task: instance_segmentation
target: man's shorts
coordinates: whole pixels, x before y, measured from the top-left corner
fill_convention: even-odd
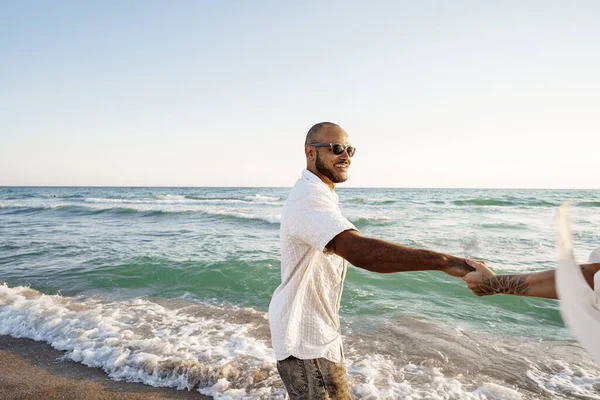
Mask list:
[[[347,381],[347,374],[343,363],[334,363],[323,358],[303,360],[292,356],[277,362],[277,368],[291,400],[350,400],[351,398]]]

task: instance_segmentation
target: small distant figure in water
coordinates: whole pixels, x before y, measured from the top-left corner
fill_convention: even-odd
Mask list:
[[[483,264],[473,265],[476,270],[467,274],[462,278],[466,283],[468,288],[477,296],[485,296],[497,294],[501,294],[547,298],[552,299],[558,299],[558,295],[556,290],[555,269],[529,273],[496,275]],[[585,279],[592,289],[596,286],[595,290],[600,294],[600,283],[594,284],[594,280],[596,275],[596,281],[600,281],[600,247],[591,252],[587,263],[580,266]]]

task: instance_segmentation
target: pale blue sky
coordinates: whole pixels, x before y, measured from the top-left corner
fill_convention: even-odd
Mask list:
[[[357,149],[346,187],[461,187],[600,188],[600,1],[418,1],[361,2],[203,1],[0,1],[0,185],[269,186],[291,186],[304,166],[303,139],[310,125],[327,119],[345,127]]]

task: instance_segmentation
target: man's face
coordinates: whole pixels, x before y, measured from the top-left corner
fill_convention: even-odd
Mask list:
[[[333,183],[340,183],[347,181],[347,173],[351,160],[346,151],[337,156],[333,154],[330,147],[320,147],[314,148],[316,152],[315,167],[318,173],[325,177]],[[319,135],[318,142],[327,143],[337,143],[346,146],[350,144],[347,133],[340,128],[334,127],[330,127],[322,131]]]

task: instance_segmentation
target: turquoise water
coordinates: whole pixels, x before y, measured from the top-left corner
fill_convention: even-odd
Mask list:
[[[0,187],[0,282],[6,283],[3,307],[16,306],[17,287],[28,286],[40,296],[60,294],[52,298],[85,303],[99,299],[118,308],[137,300],[172,308],[176,301],[189,307],[211,307],[227,323],[238,323],[227,316],[245,310],[257,316],[244,321],[265,330],[264,313],[279,282],[279,246],[278,233],[281,209],[289,188],[52,188]],[[362,398],[397,398],[405,381],[411,382],[411,398],[436,398],[438,389],[425,382],[407,379],[407,367],[419,359],[420,365],[436,364],[438,356],[427,354],[434,347],[450,365],[464,346],[456,337],[452,345],[436,343],[440,336],[476,334],[491,347],[471,356],[484,361],[496,356],[492,344],[502,342],[507,348],[528,343],[527,352],[539,355],[515,366],[513,372],[497,365],[481,379],[482,370],[461,380],[448,364],[442,376],[450,385],[440,390],[452,399],[455,382],[461,386],[456,398],[515,398],[549,398],[566,395],[598,399],[598,371],[565,328],[555,301],[501,296],[477,298],[466,289],[462,281],[434,272],[381,275],[350,267],[345,285],[341,312],[349,355],[356,361],[374,353],[362,338],[375,338],[385,343],[380,346],[382,360],[370,362],[368,370],[387,377],[383,385],[358,365],[348,365],[355,396]],[[600,245],[600,190],[520,190],[356,189],[338,188],[343,212],[364,235],[393,241],[400,244],[485,260],[498,273],[525,272],[555,267],[553,217],[562,201],[573,200],[572,219],[577,259],[584,263],[589,252]],[[575,353],[560,353],[559,367],[550,368],[539,344],[551,343],[558,353],[562,347],[578,349]],[[274,379],[265,385],[269,393],[248,392],[246,396],[271,398],[281,395]],[[429,347],[404,356],[397,346],[419,349],[424,337],[434,340]],[[200,380],[193,385],[212,388],[210,394],[227,399],[226,391]],[[247,334],[252,338],[268,344],[268,337]],[[49,331],[42,331],[38,337],[49,342]],[[19,330],[12,326],[2,332],[15,335]],[[21,317],[31,317],[30,311],[19,310]],[[430,370],[426,375],[432,380],[436,377]],[[43,309],[44,305],[36,303],[35,309]],[[392,361],[390,371],[383,367]],[[275,372],[265,367],[270,377]],[[403,331],[399,326],[415,328]]]

